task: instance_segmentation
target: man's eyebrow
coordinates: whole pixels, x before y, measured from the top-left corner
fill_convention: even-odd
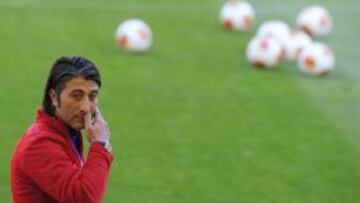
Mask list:
[[[80,89],[75,89],[70,92],[71,93],[84,93],[84,91]]]
[[[92,94],[98,94],[100,92],[97,90],[93,90],[89,93]]]

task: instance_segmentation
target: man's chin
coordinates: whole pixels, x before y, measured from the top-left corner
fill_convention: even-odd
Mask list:
[[[79,131],[80,131],[85,128],[85,127],[84,123],[78,123],[74,124],[73,126],[71,126],[74,130]]]

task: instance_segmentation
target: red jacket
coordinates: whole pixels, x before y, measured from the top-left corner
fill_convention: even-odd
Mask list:
[[[104,148],[99,144],[91,144],[89,151],[87,160],[85,161],[82,155],[82,138],[79,132],[79,136],[81,152],[81,156],[78,155],[69,135],[69,130],[61,120],[52,118],[42,111],[40,109],[37,114],[36,122],[28,129],[19,141],[14,152],[11,164],[11,184],[13,203],[47,203],[51,202],[74,203],[100,202],[104,194],[111,164],[113,160],[113,156]]]

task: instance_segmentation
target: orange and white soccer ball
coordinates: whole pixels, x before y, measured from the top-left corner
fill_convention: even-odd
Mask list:
[[[287,41],[290,35],[291,31],[290,27],[285,22],[277,20],[271,20],[264,22],[259,28],[256,35],[259,37],[272,37],[279,41],[284,48],[285,48],[285,44]]]
[[[313,43],[310,45],[305,47],[303,51],[300,54],[298,59],[298,63],[299,67],[303,72],[308,73],[314,75],[318,75],[322,76],[326,75],[332,70],[333,70],[335,63],[335,56],[331,48],[325,44],[323,43],[315,42],[317,43]]]
[[[315,5],[306,8],[301,11],[297,18],[297,24],[298,28],[303,30],[312,36],[325,36],[329,34],[331,30],[333,25],[332,18],[329,12],[325,7],[319,5]]]
[[[293,31],[290,35],[287,42],[286,41],[285,46],[286,58],[291,61],[296,61],[299,55],[304,48],[312,43],[312,40],[310,36],[306,33],[300,30],[295,30],[297,31]]]
[[[287,43],[290,36],[291,30],[289,26],[285,22],[278,20],[270,20],[263,23],[262,23],[257,32],[257,36],[260,37],[271,37],[278,41],[280,43],[282,51],[281,50],[281,55],[280,60],[284,59],[286,50],[286,43]]]
[[[224,27],[229,30],[236,31],[246,31],[250,29],[254,23],[255,19],[255,12],[251,4],[244,0],[230,0],[222,6],[220,14],[220,20]]]
[[[272,37],[264,36],[266,37],[256,37],[254,38],[248,43],[247,48],[247,58],[250,63],[254,66],[260,68],[272,68],[276,66],[281,60],[282,56],[282,47],[279,41]]]
[[[151,47],[153,40],[153,35],[150,28],[149,27],[145,22],[139,19],[130,19],[121,23],[118,27],[116,31],[116,41],[118,45],[119,46],[125,50],[131,52],[142,52],[146,51]]]

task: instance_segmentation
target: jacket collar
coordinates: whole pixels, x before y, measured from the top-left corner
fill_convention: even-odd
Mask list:
[[[42,123],[58,132],[58,133],[66,139],[69,145],[67,146],[71,146],[71,151],[75,154],[73,155],[78,157],[78,162],[79,166],[83,166],[84,158],[82,154],[83,152],[83,142],[81,132],[76,132],[80,147],[80,152],[79,154],[76,148],[73,144],[70,133],[70,127],[63,122],[62,120],[55,117],[52,117],[45,112],[41,109],[38,109],[36,119],[37,123]]]

